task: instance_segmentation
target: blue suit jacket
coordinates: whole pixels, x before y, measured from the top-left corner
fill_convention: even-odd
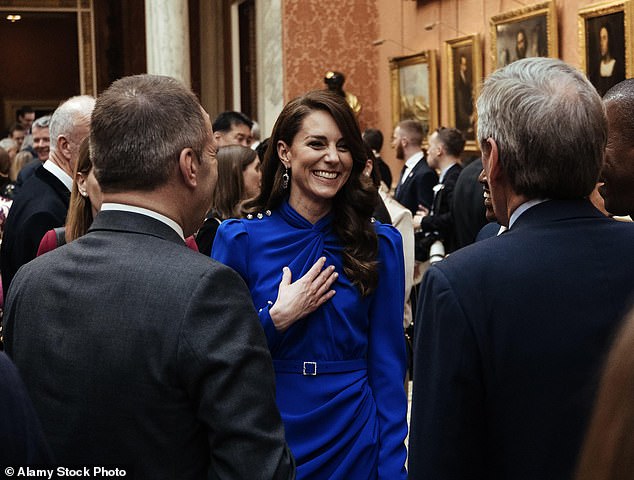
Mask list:
[[[551,200],[528,209],[507,232],[463,248],[429,269],[422,284],[415,331],[414,383],[409,458],[411,479],[570,479],[594,399],[602,361],[617,326],[626,311],[634,285],[634,225],[617,222],[602,216],[587,200],[559,201]]]
[[[438,182],[438,175],[428,166],[425,158],[423,157],[408,174],[406,180],[397,186],[394,198],[400,203],[407,208],[415,215],[419,204],[423,205],[429,209],[432,207],[434,195],[433,188]]]

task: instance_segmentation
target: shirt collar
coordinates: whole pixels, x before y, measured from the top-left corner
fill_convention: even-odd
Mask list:
[[[57,165],[50,160],[46,160],[42,166],[64,184],[69,191],[71,191],[73,182],[72,178],[62,169]]]
[[[101,207],[101,211],[113,210],[131,212],[147,216],[162,222],[170,227],[184,240],[184,233],[182,227],[177,222],[157,212],[141,207],[118,203],[103,203]]]
[[[544,202],[549,199],[533,199],[525,202],[515,209],[511,216],[509,220],[509,230],[517,219],[526,211],[534,206]]]
[[[439,183],[443,183],[443,181],[448,170],[452,168],[452,167],[457,164],[455,163],[456,162],[452,163],[443,169],[442,170],[439,177]]]
[[[424,155],[422,151],[420,151],[413,155],[408,158],[405,164],[406,167],[410,170],[414,168],[423,157]]]

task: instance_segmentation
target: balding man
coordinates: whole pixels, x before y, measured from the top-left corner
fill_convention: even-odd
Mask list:
[[[4,292],[8,289],[14,275],[22,265],[35,258],[42,237],[49,230],[64,225],[69,203],[73,172],[77,159],[81,142],[88,136],[90,128],[90,116],[95,104],[94,98],[90,96],[75,96],[66,101],[56,109],[46,127],[51,139],[49,157],[24,183],[16,195],[14,202],[7,218],[0,254],[0,264]],[[37,119],[33,126],[33,135],[35,140],[37,133]]]
[[[613,215],[628,215],[634,219],[634,120],[632,114],[634,110],[634,79],[628,79],[612,87],[603,98],[606,109],[608,124],[608,137],[605,160],[600,180],[605,183],[599,187],[599,192],[605,201],[605,208]]]
[[[477,133],[495,216],[509,231],[466,247],[432,266],[424,277],[416,320],[413,395],[409,455],[411,479],[477,479],[550,480],[571,478],[593,403],[602,362],[634,288],[631,259],[634,255],[634,227],[605,217],[588,200],[601,167],[607,136],[607,123],[601,99],[588,79],[575,68],[553,58],[522,59],[496,71],[486,80],[477,103],[478,119]]]

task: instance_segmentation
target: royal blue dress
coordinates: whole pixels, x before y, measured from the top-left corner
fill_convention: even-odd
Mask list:
[[[326,216],[313,225],[301,216],[285,201],[277,210],[256,215],[251,219],[227,220],[219,227],[213,246],[212,257],[236,270],[248,285],[266,335],[276,371],[277,402],[284,422],[287,441],[296,459],[298,479],[397,480],[406,478],[404,440],[407,433],[407,402],[403,386],[406,364],[406,356],[402,326],[404,295],[404,267],[401,236],[392,226],[375,223],[379,241],[379,284],[373,295],[362,297],[343,272],[342,247],[332,228],[332,215]],[[269,314],[269,308],[276,299],[283,266],[290,267],[293,282],[304,275],[322,255],[326,257],[326,266],[334,265],[339,276],[333,286],[335,296],[310,315],[298,321],[281,334],[276,331]]]

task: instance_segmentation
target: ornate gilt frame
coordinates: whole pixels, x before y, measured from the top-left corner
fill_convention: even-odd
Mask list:
[[[400,121],[409,118],[414,118],[420,120],[427,128],[429,133],[438,127],[439,121],[438,96],[438,75],[436,55],[436,50],[428,50],[416,54],[390,58],[391,87],[392,101],[392,118],[394,126]],[[421,106],[423,111],[422,118],[411,116],[408,117],[402,110],[401,79],[401,71],[405,68],[417,65],[426,66],[428,87],[424,93],[424,86],[414,85],[409,85],[410,90],[415,89],[419,86],[419,93],[427,94],[428,103]]]
[[[470,63],[471,67],[471,77],[473,109],[474,120],[476,115],[475,101],[478,97],[482,79],[483,60],[479,33],[478,33],[449,40],[445,42],[445,55],[447,68],[449,123],[452,126],[456,126],[456,88],[455,79],[457,73],[454,68],[455,62],[455,57],[457,50],[466,47],[471,47]],[[474,121],[473,139],[464,132],[467,137],[467,141],[465,145],[465,151],[475,152],[479,151],[477,139],[477,126],[475,120]]]
[[[554,0],[550,0],[493,16],[490,20],[491,50],[491,56],[493,71],[498,67],[498,27],[523,21],[533,19],[540,16],[544,16],[546,21],[547,55],[549,57],[558,58],[557,12]]]
[[[624,16],[625,78],[630,78],[634,75],[633,50],[631,44],[633,38],[632,25],[632,5],[630,0],[620,0],[616,1],[606,1],[581,8],[578,12],[578,21],[579,43],[581,62],[581,69],[589,76],[587,57],[587,21],[595,18],[620,12],[623,12]]]
[[[96,80],[96,70],[94,32],[94,19],[93,0],[0,0],[0,15],[4,12],[16,13],[17,11],[30,12],[64,12],[77,14],[78,37],[79,53],[78,51],[81,94],[96,95],[97,91]]]

